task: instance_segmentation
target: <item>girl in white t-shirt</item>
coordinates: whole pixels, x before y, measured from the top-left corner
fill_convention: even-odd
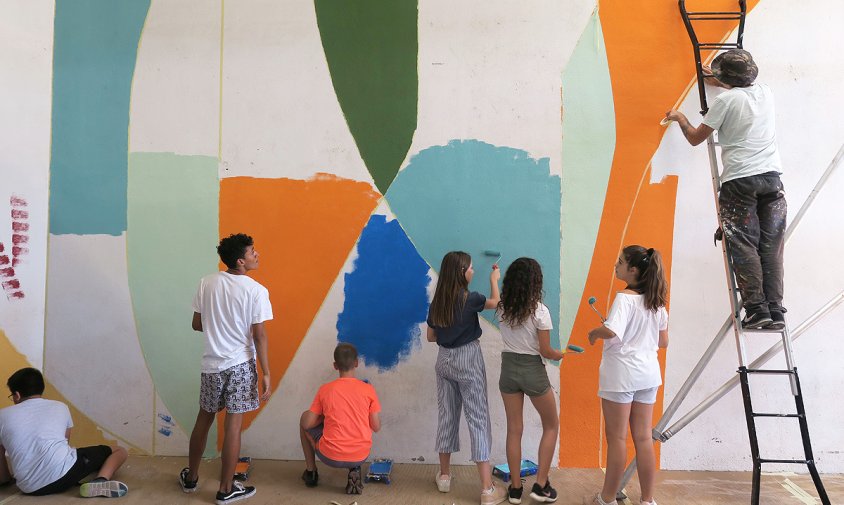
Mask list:
[[[662,382],[657,350],[668,346],[668,316],[665,308],[668,288],[660,252],[635,245],[624,248],[615,266],[615,276],[628,285],[617,294],[605,323],[589,332],[589,340],[592,345],[599,339],[604,339],[603,352],[599,375],[599,395],[602,399],[607,445],[607,468],[602,490],[592,502],[601,505],[614,505],[626,463],[626,441],[628,426],[633,436],[640,487],[642,505],[655,505],[653,497],[656,463],[652,440],[652,415],[658,389]]]
[[[516,260],[509,266],[504,278],[501,299],[496,314],[504,344],[499,385],[505,409],[507,422],[506,454],[508,464],[514,477],[508,490],[508,502],[515,504],[521,503],[522,487],[518,473],[521,461],[521,441],[523,430],[523,416],[524,396],[527,395],[540,416],[543,430],[538,452],[539,468],[530,496],[539,502],[554,502],[558,493],[551,487],[548,475],[558,437],[559,423],[556,400],[547,375],[543,358],[558,361],[563,358],[563,353],[553,348],[550,343],[551,317],[549,310],[542,302],[542,270],[537,260],[522,257]]]

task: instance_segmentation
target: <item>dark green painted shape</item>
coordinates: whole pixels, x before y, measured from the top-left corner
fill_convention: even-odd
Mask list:
[[[416,0],[315,0],[315,6],[322,42],[336,94],[361,155],[380,192],[386,193],[409,149],[416,126],[418,93],[417,57],[418,51],[417,21],[418,9]]]

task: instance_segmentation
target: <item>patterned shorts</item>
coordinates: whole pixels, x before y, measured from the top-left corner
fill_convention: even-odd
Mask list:
[[[228,413],[234,414],[257,410],[259,406],[259,399],[257,385],[258,378],[255,359],[239,364],[217,373],[201,373],[200,407],[203,411],[213,413],[220,412],[225,408]]]

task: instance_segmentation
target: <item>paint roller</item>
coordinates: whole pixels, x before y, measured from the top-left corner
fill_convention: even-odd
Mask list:
[[[598,315],[602,322],[606,322],[606,319],[594,305],[596,303],[597,299],[593,296],[588,299],[588,303],[591,309]]]
[[[492,250],[484,250],[484,255],[487,256],[492,257],[496,257],[495,261],[493,263],[493,269],[498,268],[498,263],[503,255],[498,251]]]
[[[568,345],[567,346],[567,351],[563,354],[574,353],[580,354],[585,352],[585,348],[576,345],[570,344]]]

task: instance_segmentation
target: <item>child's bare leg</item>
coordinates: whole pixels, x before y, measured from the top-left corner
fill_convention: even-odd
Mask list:
[[[450,459],[451,453],[439,453],[440,471],[440,475],[450,475]]]
[[[548,482],[550,467],[553,457],[559,432],[559,420],[556,401],[554,396],[553,389],[549,389],[545,394],[537,397],[529,397],[540,416],[543,430],[539,445],[538,456],[539,461],[536,482],[541,485]],[[521,465],[519,460],[516,465]]]
[[[301,425],[309,411],[305,411],[302,415],[299,426],[300,430],[300,438],[307,470],[312,471],[316,470],[315,463],[315,444],[313,438]]]
[[[636,452],[637,471],[640,483],[642,501],[649,502],[653,500],[653,494],[656,469],[655,453],[652,438],[652,421],[653,405],[633,402],[630,417],[630,427]]]
[[[489,461],[484,461],[482,462],[476,462],[477,467],[481,481],[482,487],[482,491],[488,490],[493,485],[492,482],[491,467]]]
[[[126,460],[128,456],[126,449],[118,446],[113,446],[111,455],[104,462],[98,473],[98,478],[103,478],[107,480],[111,480],[114,474]]]
[[[626,442],[628,426],[630,416],[631,404],[616,403],[602,398],[602,408],[605,419],[605,429],[607,441],[607,464],[605,477],[601,495],[604,502],[614,503],[626,463]]]
[[[521,488],[521,479],[516,476],[514,469],[519,469],[521,462],[521,443],[523,432],[523,417],[524,395],[521,393],[509,394],[511,393],[501,393],[504,405],[507,425],[506,438],[506,456],[508,465],[511,470],[512,479],[510,485],[514,488]]]
[[[243,415],[242,413],[234,414],[226,413],[225,420],[225,429],[223,447],[221,459],[222,464],[219,491],[227,494],[231,491],[231,487],[236,466],[238,461],[241,442],[241,430]]]
[[[207,412],[200,409],[190,438],[189,449],[189,473],[188,477],[191,481],[195,481],[198,477],[198,472],[202,455],[206,446],[208,434],[215,418],[215,413]]]

